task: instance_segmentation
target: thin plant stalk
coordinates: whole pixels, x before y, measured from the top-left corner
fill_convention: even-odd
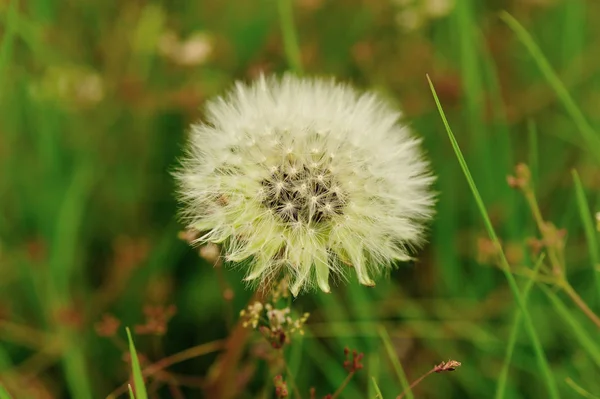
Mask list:
[[[353,377],[355,373],[356,372],[350,372],[347,376],[342,383],[330,398],[331,399],[335,399],[339,397],[339,396],[343,391]]]

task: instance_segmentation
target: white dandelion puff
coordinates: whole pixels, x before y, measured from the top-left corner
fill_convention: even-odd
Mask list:
[[[186,224],[202,233],[197,243],[222,243],[225,261],[243,262],[247,269],[246,280],[261,283],[287,275],[293,295],[315,286],[326,292],[330,291],[330,275],[344,277],[352,266],[361,285],[374,286],[372,277],[389,270],[395,261],[410,259],[409,252],[424,241],[424,225],[432,216],[435,199],[430,187],[434,179],[420,149],[420,142],[400,120],[401,114],[387,105],[373,93],[360,93],[348,86],[329,80],[303,78],[287,75],[280,79],[262,77],[248,85],[239,83],[228,95],[208,102],[206,122],[193,125],[185,159],[176,175]]]

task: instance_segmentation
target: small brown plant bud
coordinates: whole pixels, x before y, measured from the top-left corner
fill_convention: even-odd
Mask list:
[[[447,362],[443,362],[443,361],[438,365],[435,366],[435,372],[438,373],[451,371],[455,371],[456,369],[457,368],[461,366],[461,362],[459,362],[454,360],[450,360]]]
[[[99,322],[95,323],[95,328],[96,332],[99,336],[106,337],[110,337],[115,336],[119,327],[121,323],[118,319],[113,316],[109,314],[104,314]]]
[[[344,351],[346,359],[343,364],[345,369],[349,372],[353,373],[363,368],[364,367],[361,362],[364,356],[364,353],[359,353],[355,350],[351,350],[352,356],[351,360],[349,357],[350,351],[348,348],[345,348]]]
[[[283,379],[281,375],[278,375],[274,377],[275,392],[278,399],[283,398],[287,398],[288,396],[288,391],[287,384]]]
[[[519,163],[515,168],[515,175],[509,175],[507,178],[507,182],[510,187],[523,190],[529,186],[531,179],[531,173],[527,165],[523,163]]]

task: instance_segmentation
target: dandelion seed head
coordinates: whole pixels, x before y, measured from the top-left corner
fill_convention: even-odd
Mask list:
[[[189,226],[203,233],[197,242],[223,244],[224,258],[232,262],[248,261],[246,280],[264,284],[283,275],[289,277],[292,294],[317,286],[323,291],[330,292],[330,275],[346,277],[348,269],[353,268],[361,285],[374,285],[373,277],[389,270],[396,260],[407,260],[411,251],[423,242],[425,225],[433,213],[434,196],[430,189],[434,179],[420,149],[420,142],[400,120],[401,115],[371,93],[361,93],[348,86],[329,80],[301,78],[288,75],[281,78],[263,77],[247,85],[239,83],[227,96],[214,99],[207,104],[206,121],[192,126],[186,157],[176,175],[183,207],[182,215]]]

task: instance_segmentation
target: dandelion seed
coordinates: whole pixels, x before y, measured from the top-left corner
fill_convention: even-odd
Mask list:
[[[196,242],[223,244],[224,258],[234,262],[245,261],[247,281],[266,284],[286,276],[293,294],[317,286],[326,293],[330,291],[330,275],[346,277],[347,266],[352,266],[361,285],[374,286],[373,277],[388,271],[395,261],[411,259],[408,253],[423,242],[424,225],[433,215],[434,194],[429,189],[434,179],[420,149],[420,140],[398,121],[402,115],[371,93],[363,93],[331,80],[309,79],[287,75],[280,79],[262,77],[248,85],[238,84],[228,96],[211,101],[207,106],[207,122],[193,125],[186,158],[176,176],[184,208],[182,214],[189,227],[203,232]]]

